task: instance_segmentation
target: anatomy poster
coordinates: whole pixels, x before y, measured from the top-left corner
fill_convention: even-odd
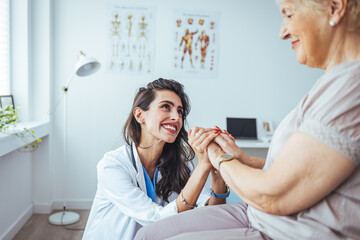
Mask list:
[[[154,66],[155,40],[155,14],[152,8],[132,6],[114,5],[109,5],[108,19],[108,23],[107,27],[109,35],[108,53],[108,65],[107,67],[110,71],[120,73],[149,73],[153,72]]]
[[[173,25],[175,30],[174,43],[173,66],[174,70],[179,73],[184,73],[191,76],[216,77],[218,65],[219,47],[218,35],[220,14],[215,12],[199,12],[180,10],[175,10]]]

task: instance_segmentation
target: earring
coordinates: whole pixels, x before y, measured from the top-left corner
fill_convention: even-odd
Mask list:
[[[335,24],[334,20],[330,20],[329,24],[331,24],[329,25],[333,27]]]

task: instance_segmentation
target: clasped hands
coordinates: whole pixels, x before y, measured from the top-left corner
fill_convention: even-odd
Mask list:
[[[207,128],[195,127],[188,131],[188,140],[189,144],[195,152],[199,160],[199,164],[201,164],[211,169],[212,176],[216,175],[216,171],[218,167],[218,160],[221,155],[225,153],[229,153],[233,155],[236,159],[240,160],[243,153],[241,149],[236,145],[234,137],[225,130],[221,130],[219,127],[215,126],[214,128]]]

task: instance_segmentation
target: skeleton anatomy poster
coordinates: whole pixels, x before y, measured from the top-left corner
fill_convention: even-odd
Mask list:
[[[108,63],[108,69],[113,72],[123,73],[149,73],[153,72],[154,64],[155,40],[155,16],[153,8],[132,6],[125,6],[113,4],[109,6],[108,20],[109,38],[108,50],[109,54]]]
[[[220,13],[199,12],[180,10],[175,10],[173,24],[175,31],[174,45],[173,66],[176,72],[180,73],[184,73],[191,76],[216,77],[217,73],[219,52],[218,35]]]

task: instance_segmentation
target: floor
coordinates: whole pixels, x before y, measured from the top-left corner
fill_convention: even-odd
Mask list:
[[[48,221],[50,214],[34,214],[25,224],[16,235],[12,240],[54,240],[52,239],[61,240],[81,240],[86,223],[89,214],[89,210],[71,210],[80,214],[80,221],[74,224],[65,226],[58,226],[50,224]],[[82,230],[75,230],[80,229]]]

